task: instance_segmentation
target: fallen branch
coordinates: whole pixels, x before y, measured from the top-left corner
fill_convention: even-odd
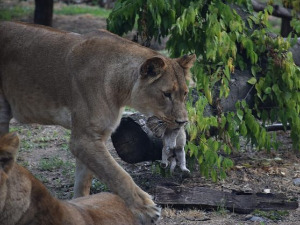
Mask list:
[[[156,203],[162,205],[188,207],[189,206],[205,208],[218,208],[223,207],[232,211],[239,213],[251,213],[253,210],[258,209],[267,211],[274,210],[292,210],[298,208],[298,204],[297,200],[291,200],[282,194],[249,193],[239,192],[234,191],[230,193],[212,189],[204,187],[190,187],[171,185],[169,186],[157,186],[154,198]]]
[[[283,124],[273,124],[269,125],[266,125],[266,131],[270,132],[271,131],[287,130],[290,130],[291,128],[289,124],[288,124],[285,128]]]
[[[273,10],[272,15],[278,17],[290,19],[292,19],[292,15],[291,10],[281,6],[275,4],[271,6],[273,6]],[[259,12],[259,11],[263,11],[266,8],[267,4],[265,3],[261,3],[255,0],[251,0],[254,11]]]

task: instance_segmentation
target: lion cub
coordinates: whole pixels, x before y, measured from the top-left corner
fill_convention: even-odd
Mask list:
[[[191,172],[186,168],[186,163],[185,152],[184,148],[186,141],[186,136],[185,131],[183,126],[176,130],[168,129],[166,123],[158,119],[158,118],[154,116],[149,118],[148,119],[146,125],[152,132],[156,137],[162,138],[163,142],[162,156],[161,167],[166,168],[170,161],[170,171],[172,175],[176,166],[178,161],[178,163],[181,170],[182,171],[187,173]]]
[[[0,225],[21,225],[25,224],[38,225],[92,225],[96,224],[107,225],[126,225],[137,224],[131,211],[126,206],[123,200],[116,195],[108,193],[102,193],[86,197],[79,198],[69,201],[61,201],[51,196],[46,187],[28,171],[24,168],[15,163],[16,155],[19,145],[19,140],[17,134],[10,133],[0,138]]]

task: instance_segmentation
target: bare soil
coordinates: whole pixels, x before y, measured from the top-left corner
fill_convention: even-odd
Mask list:
[[[131,175],[137,184],[150,194],[155,195],[155,187],[160,184],[169,183],[175,183],[191,187],[194,186],[203,186],[212,188],[218,190],[230,191],[232,190],[254,192],[261,192],[266,189],[270,189],[271,193],[283,193],[291,198],[296,198],[300,199],[300,187],[295,186],[293,183],[294,178],[300,177],[300,157],[298,153],[294,153],[291,149],[291,143],[288,132],[276,132],[283,144],[278,151],[269,153],[256,151],[249,147],[245,148],[241,151],[234,154],[235,167],[228,174],[228,179],[215,183],[200,176],[198,171],[193,171],[191,177],[187,178],[182,178],[181,174],[178,170],[173,177],[169,176],[165,177],[155,171],[154,164],[150,162],[138,163],[133,165],[123,162],[117,155],[110,140],[107,144],[109,150],[118,163]],[[39,179],[45,184],[53,195],[61,199],[71,199],[73,195],[75,160],[69,150],[68,145],[70,131],[58,126],[22,125],[15,121],[11,121],[11,130],[18,132],[21,139],[21,146],[18,158],[18,162],[29,170]],[[193,208],[177,209],[169,206],[162,209],[162,216],[158,224],[239,224],[263,224],[263,223],[249,221],[250,215],[243,215],[228,211],[221,207],[215,210],[202,210],[199,208]],[[266,218],[265,224],[283,224],[294,225],[299,224],[300,218],[300,208],[296,210],[289,211],[289,215],[274,221]],[[93,179],[91,194],[103,191],[110,191],[107,187],[96,179]]]
[[[151,162],[140,163],[133,165],[128,164],[122,161],[117,155],[110,141],[107,144],[110,152],[121,166],[132,176],[136,183],[149,193],[154,195],[156,185],[163,183],[171,182],[189,186],[205,186],[220,190],[233,190],[255,192],[261,192],[266,189],[270,189],[271,193],[283,193],[292,198],[296,198],[300,199],[300,187],[293,185],[293,179],[300,178],[300,158],[299,151],[293,153],[289,136],[289,132],[277,132],[277,136],[283,142],[278,151],[273,151],[269,153],[257,151],[249,146],[242,147],[241,151],[234,154],[232,157],[235,162],[234,168],[228,172],[228,179],[215,183],[200,176],[198,171],[193,171],[190,178],[182,178],[180,172],[175,173],[174,177],[164,177],[155,170]],[[11,123],[11,130],[17,131],[21,138],[21,146],[18,158],[18,162],[24,166],[46,185],[52,194],[61,199],[72,199],[73,193],[75,162],[74,158],[70,152],[68,146],[70,131],[57,126],[23,125],[13,120]],[[207,211],[196,208],[175,209],[170,206],[162,209],[162,216],[158,224],[231,224],[282,224],[293,225],[300,224],[300,209],[289,211],[289,214],[277,220],[272,220],[264,217],[265,222],[253,222],[249,220],[250,215],[242,215],[230,212],[221,207],[215,210]],[[92,30],[106,27],[105,19],[101,19],[90,15],[77,15],[75,16],[54,16],[53,26],[60,29],[81,33],[86,33]],[[110,191],[107,187],[96,179],[93,180],[91,193],[103,191]],[[32,18],[23,18],[24,21],[32,21]]]

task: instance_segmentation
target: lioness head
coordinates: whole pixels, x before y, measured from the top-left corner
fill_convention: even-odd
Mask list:
[[[169,59],[162,56],[155,56],[146,60],[140,67],[139,72],[139,78],[132,92],[132,106],[144,114],[150,116],[154,115],[155,116],[167,123],[168,128],[172,129],[176,129],[180,127],[188,121],[187,110],[186,112],[185,102],[188,92],[188,88],[186,82],[190,68],[196,59],[195,54],[176,59]]]

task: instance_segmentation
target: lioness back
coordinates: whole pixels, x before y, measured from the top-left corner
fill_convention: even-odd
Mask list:
[[[12,116],[21,122],[26,123],[55,124],[70,128],[71,121],[72,93],[72,78],[80,76],[87,80],[86,85],[90,82],[95,83],[99,83],[98,87],[100,89],[115,76],[129,69],[138,67],[144,59],[155,54],[153,51],[126,40],[103,30],[100,30],[86,35],[82,35],[61,31],[55,29],[42,26],[11,22],[2,22],[0,25],[0,77],[2,85],[0,93],[6,96],[5,99],[10,105]],[[90,71],[81,72],[87,68],[98,71],[98,77],[89,77]],[[104,97],[108,91],[101,93]]]
[[[82,40],[80,36],[58,31],[52,29],[19,23],[4,22],[0,24],[0,75],[2,85],[0,94],[4,94],[11,108],[13,116],[21,122],[29,123],[34,122],[39,122],[43,124],[51,124],[55,123],[62,125],[69,126],[70,119],[64,119],[68,121],[63,121],[58,117],[69,117],[69,105],[72,101],[69,93],[71,89],[71,83],[68,69],[66,66],[66,58],[72,47]]]

